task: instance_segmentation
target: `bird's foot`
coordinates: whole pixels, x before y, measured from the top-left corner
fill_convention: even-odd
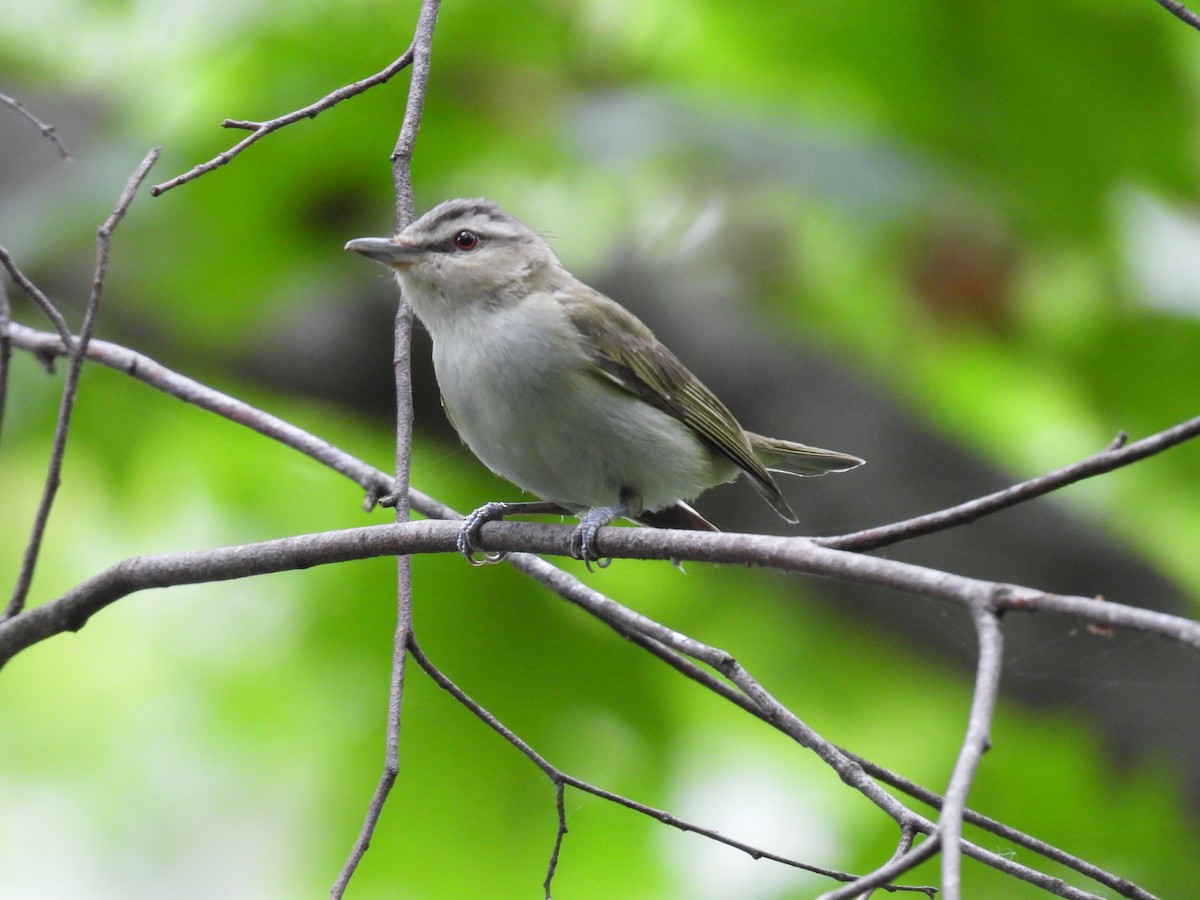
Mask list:
[[[623,501],[617,505],[594,508],[581,517],[580,523],[571,536],[571,557],[584,561],[588,572],[592,571],[592,563],[602,569],[607,567],[613,560],[602,556],[597,545],[597,538],[599,529],[608,525],[618,518],[631,515],[632,510],[629,503]]]
[[[457,548],[473,566],[479,566],[502,561],[507,555],[506,551],[488,552],[479,546],[479,533],[482,526],[490,522],[503,520],[507,516],[518,514],[553,513],[566,514],[566,509],[551,501],[509,502],[492,501],[477,509],[466,517],[457,537]],[[479,553],[484,554],[482,559],[476,558]]]
[[[496,501],[492,501],[476,509],[465,518],[457,537],[457,548],[466,558],[471,565],[476,566],[502,561],[507,554],[503,551],[495,552],[483,551],[478,545],[479,532],[484,524],[494,521],[502,521],[512,504]],[[482,559],[477,558],[478,553],[482,553]]]

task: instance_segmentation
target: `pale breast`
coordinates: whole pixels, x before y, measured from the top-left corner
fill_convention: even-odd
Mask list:
[[[733,478],[738,470],[722,457],[718,457],[681,422],[592,373],[573,330],[554,306],[527,302],[516,308],[456,317],[456,325],[433,332],[435,368],[447,411],[466,444],[490,469],[537,496],[576,510],[616,504],[627,487],[640,496],[646,509],[659,509],[679,499],[692,499],[705,488]]]

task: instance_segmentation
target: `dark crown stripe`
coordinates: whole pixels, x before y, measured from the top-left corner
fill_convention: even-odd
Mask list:
[[[477,200],[451,201],[436,209],[434,217],[422,225],[423,230],[431,233],[436,231],[450,221],[476,216],[480,216],[494,222],[509,222],[510,218],[506,215],[494,204],[487,200]]]

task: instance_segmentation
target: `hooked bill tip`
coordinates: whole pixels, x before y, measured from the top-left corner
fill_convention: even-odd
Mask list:
[[[402,266],[412,261],[416,253],[412,247],[395,243],[392,239],[384,238],[358,238],[347,242],[344,248],[392,267]]]

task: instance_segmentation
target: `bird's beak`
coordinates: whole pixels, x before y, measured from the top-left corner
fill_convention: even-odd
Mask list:
[[[390,267],[398,268],[406,266],[417,260],[422,253],[419,248],[407,243],[401,243],[399,238],[360,238],[349,241],[344,249],[353,251]]]

